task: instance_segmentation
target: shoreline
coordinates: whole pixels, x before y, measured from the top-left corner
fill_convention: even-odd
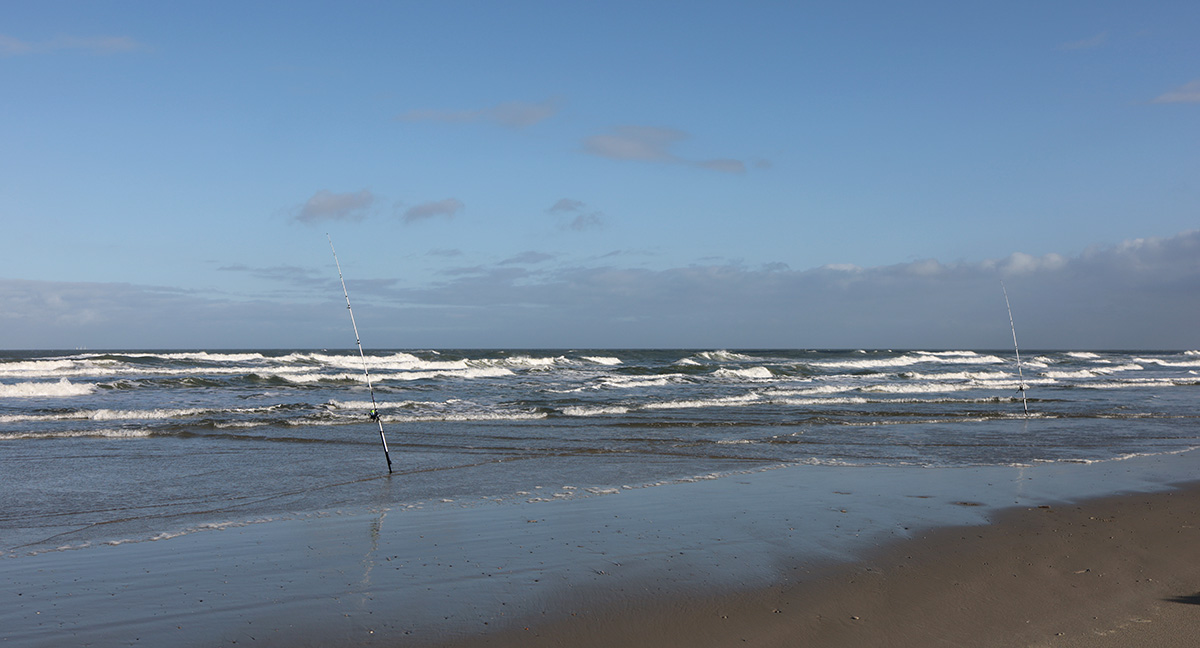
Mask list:
[[[563,501],[342,513],[207,531],[164,539],[0,559],[0,577],[12,584],[0,607],[0,644],[19,646],[108,645],[233,645],[368,646],[646,645],[651,646],[794,645],[798,637],[813,637],[813,645],[1121,646],[1096,643],[1088,633],[1107,625],[1114,638],[1168,625],[1130,621],[1196,612],[1188,603],[1200,590],[1200,540],[1194,527],[1200,496],[1200,451],[1098,463],[932,469],[795,466]],[[1188,542],[1164,544],[1177,534]]]

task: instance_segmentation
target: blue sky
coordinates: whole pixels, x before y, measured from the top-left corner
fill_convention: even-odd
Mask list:
[[[0,211],[6,244],[0,260],[0,348],[344,347],[353,344],[326,234],[334,239],[367,347],[1004,347],[1009,330],[999,281],[1008,286],[1022,343],[1033,348],[1200,348],[1200,40],[1200,5],[1190,2],[919,3],[865,2],[291,2],[47,2],[0,5]]]

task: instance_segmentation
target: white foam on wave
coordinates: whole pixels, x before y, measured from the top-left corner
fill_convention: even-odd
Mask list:
[[[823,398],[807,398],[770,394],[768,403],[775,405],[797,406],[857,405],[874,404],[886,405],[905,404],[976,404],[1020,401],[1018,397],[955,398],[949,397],[917,398],[902,398],[847,396]]]
[[[1200,359],[1183,361],[1173,361],[1161,358],[1148,358],[1136,357],[1132,360],[1136,362],[1148,364],[1154,364],[1165,367],[1200,367]]]
[[[107,420],[157,420],[195,416],[212,410],[197,408],[182,408],[177,409],[131,410],[119,410],[101,409],[88,412],[80,412],[90,419],[102,421]]]
[[[47,374],[54,374],[58,372],[76,367],[78,361],[67,359],[56,359],[52,360],[33,360],[10,362],[0,364],[0,376],[18,376],[32,374],[40,375]]]
[[[733,368],[719,368],[711,374],[716,377],[758,380],[769,379],[774,378],[774,374],[766,367],[754,367],[737,369]]]
[[[893,402],[876,399],[869,399],[862,397],[813,398],[804,398],[784,397],[770,399],[770,403],[775,405],[794,406],[814,406],[837,405],[858,405],[872,403],[878,403]]]
[[[361,401],[353,400],[349,401],[335,400],[330,400],[325,404],[332,408],[342,410],[370,410],[373,406],[379,409],[394,409],[424,407],[438,407],[443,406],[443,403],[432,401],[416,401],[412,400],[396,401],[378,401],[373,405],[371,401]]]
[[[853,369],[860,369],[864,370],[890,368],[923,364],[999,364],[1006,361],[994,355],[983,355],[973,352],[964,351],[962,352],[916,352],[889,358],[878,358],[854,360],[835,360],[811,363],[812,366],[824,368]]]
[[[876,384],[859,386],[856,391],[872,393],[903,394],[926,393],[945,393],[975,390],[981,388],[977,385],[964,383],[950,383],[929,381],[918,383],[898,383]]]
[[[0,385],[0,398],[28,398],[51,397],[67,397],[89,395],[97,389],[97,385],[92,383],[71,383],[65,377],[56,382],[25,382],[12,384]]]
[[[1143,366],[1136,364],[1125,364],[1127,365],[1114,366],[1096,367],[1072,371],[1046,371],[1041,374],[1047,378],[1060,379],[1066,379],[1089,378],[1112,375],[1116,373],[1127,371],[1136,371],[1143,370]]]
[[[412,354],[399,352],[388,356],[366,356],[366,367],[374,379],[378,377],[402,380],[417,380],[442,377],[481,378],[512,375],[514,369],[542,369],[554,366],[566,360],[563,356],[540,358],[525,356],[515,356],[507,358],[460,359],[456,360],[424,360]],[[328,367],[359,372],[357,377],[362,378],[363,358],[355,355],[294,354],[287,357],[294,362],[315,362]],[[298,382],[309,382],[323,379],[346,379],[348,374],[324,374],[307,371],[294,378],[289,370],[279,370],[275,375]],[[619,364],[619,360],[612,358],[610,363],[603,358],[589,359],[601,364]]]
[[[353,381],[366,382],[365,376],[361,373],[323,374],[314,372],[292,371],[254,371],[253,374],[263,378],[275,378],[298,384],[309,384],[326,380]]]
[[[406,415],[382,415],[383,421],[396,423],[409,422],[471,422],[539,420],[547,418],[547,414],[542,412],[526,411],[481,411],[477,412],[453,412]]]
[[[512,370],[502,367],[465,367],[456,369],[440,369],[405,371],[371,372],[370,379],[376,383],[388,380],[403,381],[412,381],[437,378],[459,378],[470,379],[500,377],[513,375]],[[342,381],[367,382],[367,375],[361,372],[348,372],[335,374],[304,371],[256,371],[255,374],[265,377],[272,377],[299,384],[309,384],[324,381]]]
[[[259,408],[218,410],[198,408],[178,408],[174,409],[128,410],[97,409],[93,410],[79,410],[49,414],[0,415],[0,422],[10,423],[21,422],[39,422],[81,420],[107,421],[116,420],[156,420],[189,417],[207,413],[265,411],[270,408]]]
[[[1147,387],[1180,386],[1195,385],[1195,380],[1164,377],[1162,378],[1131,378],[1099,382],[1079,383],[1075,387],[1090,389],[1117,389]]]
[[[489,367],[470,367],[456,370],[448,369],[441,369],[390,373],[373,376],[380,380],[389,379],[407,381],[436,378],[456,378],[473,379],[503,377],[513,375],[513,371],[509,368],[497,366]]]
[[[569,416],[585,417],[592,416],[623,415],[629,413],[630,408],[623,406],[571,406],[563,409],[563,414]]]
[[[164,376],[217,375],[235,375],[251,373],[267,373],[274,371],[279,373],[298,372],[303,370],[292,368],[281,367],[271,370],[265,369],[266,365],[251,367],[234,363],[227,366],[189,367],[146,366],[123,363],[111,360],[68,360],[40,362],[32,363],[14,363],[0,364],[0,377],[33,378],[43,377],[50,378],[136,376],[147,375]]]
[[[619,358],[613,357],[587,356],[583,356],[583,359],[593,363],[608,366],[620,365],[622,362]]]
[[[708,361],[721,362],[738,362],[759,360],[758,358],[725,350],[718,350],[714,351],[708,351],[699,353],[695,356]]]
[[[546,357],[535,357],[524,355],[518,355],[509,357],[496,359],[488,358],[469,361],[472,366],[491,368],[499,367],[504,368],[531,369],[547,369],[559,364],[569,362],[567,358],[562,356]]]
[[[266,360],[266,356],[259,353],[212,353],[200,351],[202,352],[189,352],[158,354],[119,354],[130,357],[153,358],[172,360],[184,360],[214,362],[228,362],[233,363]]]
[[[57,378],[83,376],[109,376],[125,372],[115,361],[99,361],[68,359],[55,359],[0,363],[0,377],[21,378]]]
[[[687,377],[681,374],[665,374],[650,376],[606,376],[600,380],[601,386],[610,388],[625,389],[668,385],[687,381]]]
[[[769,392],[774,395],[785,396],[816,396],[830,394],[842,393],[856,389],[860,385],[846,384],[822,384],[817,386],[795,389],[797,388],[779,388],[773,389]]]
[[[1099,354],[1092,352],[1068,352],[1066,355],[1073,358],[1082,359],[1098,359],[1100,358]]]
[[[19,440],[74,438],[88,437],[120,439],[137,439],[152,436],[152,431],[145,429],[96,429],[94,430],[65,430],[49,432],[0,432],[0,441]]]
[[[644,404],[640,407],[647,409],[678,409],[724,407],[737,407],[755,403],[762,402],[763,398],[760,394],[752,392],[748,394],[719,398],[670,401]]]
[[[930,373],[910,372],[902,372],[901,376],[908,379],[917,380],[959,380],[982,381],[1001,379],[1010,379],[1014,377],[1009,372],[965,372]]]
[[[1200,449],[1200,446],[1192,446],[1187,448],[1167,450],[1159,452],[1141,452],[1127,453],[1108,458],[1072,458],[1050,459],[1033,459],[1034,463],[1067,463],[1091,465],[1127,461],[1133,459],[1148,457],[1170,456],[1183,454]]]
[[[284,358],[289,362],[314,363],[332,368],[362,371],[365,365],[369,371],[379,371],[388,370],[398,372],[435,372],[444,371],[448,372],[465,371],[472,367],[471,361],[463,359],[457,360],[424,360],[410,353],[399,352],[386,356],[369,355],[364,357],[358,355],[310,354],[293,354]]]
[[[452,399],[444,402],[420,401],[379,402],[376,406],[381,412],[383,422],[427,422],[442,421],[459,422],[482,421],[508,421],[537,420],[546,418],[549,414],[529,409],[489,409],[464,400]],[[329,401],[326,405],[338,410],[355,411],[369,411],[372,407],[370,401]],[[324,425],[329,423],[327,419],[289,421],[293,425]]]

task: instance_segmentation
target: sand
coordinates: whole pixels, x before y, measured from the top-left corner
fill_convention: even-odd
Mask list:
[[[0,645],[9,646],[776,646],[1195,646],[1200,621],[1200,483],[1182,483],[1200,467],[1200,452],[1092,465],[947,469],[830,468],[799,466],[550,502],[457,503],[378,511],[329,511],[254,524],[230,525],[153,542],[128,542],[0,559]]]
[[[723,646],[922,647],[926,646],[1163,647],[1200,645],[1200,484],[1179,491],[1102,499],[1075,505],[1014,509],[998,515],[992,525],[939,529],[879,551],[856,563],[826,567],[813,576],[772,588],[669,600],[633,600],[619,606],[477,640],[446,644],[457,646]]]

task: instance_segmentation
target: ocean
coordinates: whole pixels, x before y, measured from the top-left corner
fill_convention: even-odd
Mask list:
[[[1118,462],[1134,457],[1180,453],[1200,446],[1200,351],[1039,351],[1022,353],[1021,373],[1010,350],[371,350],[364,358],[347,350],[0,351],[0,556],[10,557],[168,538],[257,523],[387,510],[487,507],[593,498],[690,481],[736,479],[738,475],[793,465],[926,469]],[[372,410],[369,375],[395,470],[389,475]]]

